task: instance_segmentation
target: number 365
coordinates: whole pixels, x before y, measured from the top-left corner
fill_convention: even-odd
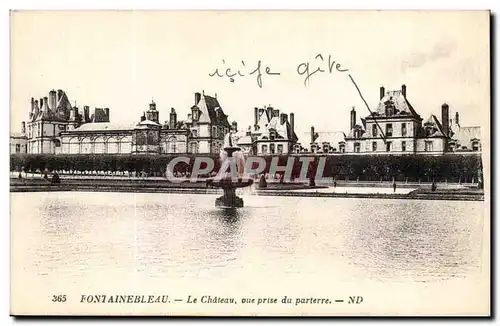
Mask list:
[[[66,302],[66,295],[53,295],[52,300],[52,302]]]

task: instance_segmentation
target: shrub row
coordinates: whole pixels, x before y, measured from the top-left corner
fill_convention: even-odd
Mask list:
[[[447,154],[439,156],[409,155],[405,156],[379,155],[328,155],[323,157],[326,161],[323,176],[344,179],[367,181],[392,180],[406,181],[467,182],[482,180],[482,165],[480,155],[467,155]],[[45,171],[66,171],[70,173],[79,173],[93,171],[103,171],[107,173],[121,172],[144,173],[151,175],[164,175],[168,163],[179,155],[121,155],[115,154],[81,155],[20,154],[10,154],[10,171],[40,172]],[[191,155],[189,164],[180,163],[176,165],[175,172],[191,172],[195,156]],[[302,165],[299,161],[299,156],[291,156],[294,160],[292,175],[296,179],[300,174]],[[314,156],[314,161],[310,164],[307,175],[309,177],[315,174],[320,156]],[[287,164],[288,156],[278,156],[278,165],[283,166]],[[214,170],[218,171],[220,164],[218,156],[203,155],[211,158],[216,162]],[[272,156],[265,156],[266,163],[265,174],[269,171]]]

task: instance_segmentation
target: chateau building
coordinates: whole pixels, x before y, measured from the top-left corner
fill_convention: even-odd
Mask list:
[[[109,108],[96,108],[91,116],[89,106],[84,106],[83,116],[77,107],[71,107],[68,97],[63,90],[49,92],[49,96],[36,101],[32,98],[27,130],[23,121],[21,135],[11,135],[11,151],[22,152],[22,144],[26,145],[26,153],[73,154],[100,154],[109,153],[136,154],[147,153],[151,154],[168,153],[219,153],[223,143],[224,135],[230,130],[231,126],[216,97],[195,93],[195,101],[186,120],[178,120],[175,109],[171,108],[168,120],[161,124],[159,118],[159,113],[154,102],[150,103],[148,110],[143,113],[139,122],[126,125],[122,125],[110,122],[110,113]]]
[[[298,139],[294,129],[294,113],[290,113],[290,121],[287,114],[286,114],[270,106],[262,108],[254,107],[254,122],[253,126],[249,126],[246,132],[239,137],[238,144],[246,154],[259,155],[277,155],[293,153]]]
[[[316,153],[320,150],[341,153],[358,154],[442,154],[448,152],[472,152],[481,150],[480,127],[461,127],[459,121],[459,113],[457,112],[454,120],[449,118],[449,105],[445,103],[441,106],[441,119],[432,114],[424,121],[408,101],[406,85],[402,85],[401,90],[385,92],[384,86],[380,88],[380,99],[376,108],[367,116],[359,121],[356,118],[356,112],[354,107],[350,113],[350,132],[342,139],[337,138],[333,140],[318,143],[319,134],[314,132],[314,127],[311,128],[310,152]]]

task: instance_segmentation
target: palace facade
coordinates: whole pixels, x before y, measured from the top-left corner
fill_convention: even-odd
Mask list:
[[[402,85],[401,90],[391,91],[385,91],[384,87],[380,87],[380,97],[378,105],[371,112],[368,116],[357,120],[355,107],[350,112],[350,132],[342,138],[340,132],[325,132],[321,133],[315,132],[314,127],[311,128],[309,150],[303,147],[297,148],[296,152],[327,153],[338,153],[388,155],[417,154],[438,155],[451,152],[464,153],[481,151],[481,131],[479,126],[460,126],[459,112],[455,113],[454,119],[450,119],[450,109],[448,104],[444,103],[441,107],[441,119],[432,114],[425,120],[417,113],[407,98],[407,91],[406,86]],[[322,134],[329,137],[321,137]]]
[[[83,115],[76,106],[72,107],[66,93],[61,90],[49,92],[49,97],[45,97],[38,100],[31,99],[31,109],[27,123],[23,122],[21,134],[17,135],[11,135],[11,151],[22,152],[23,144],[27,153],[39,154],[43,153],[52,154],[130,154],[191,153],[218,153],[222,147],[224,136],[231,128],[227,116],[222,109],[216,97],[212,97],[201,93],[195,93],[194,103],[186,120],[178,120],[176,110],[171,107],[168,120],[161,124],[156,104],[154,100],[140,118],[139,122],[126,125],[115,124],[110,122],[110,108],[96,108],[91,116],[89,106],[84,106]]]
[[[245,154],[258,155],[285,155],[294,152],[298,139],[295,133],[295,125],[294,113],[287,114],[270,106],[262,108],[254,107],[254,124],[248,127],[244,133],[240,132],[237,144]]]

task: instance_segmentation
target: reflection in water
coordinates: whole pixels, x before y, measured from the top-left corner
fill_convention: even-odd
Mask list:
[[[339,281],[364,278],[373,280],[410,281],[434,281],[446,278],[463,277],[477,272],[480,264],[482,227],[481,202],[416,201],[365,199],[275,197],[244,196],[246,207],[239,209],[227,209],[215,208],[213,203],[216,196],[204,195],[81,193],[76,196],[72,193],[13,193],[12,209],[17,241],[22,242],[22,250],[18,251],[25,272],[56,281],[62,276],[76,280],[97,275],[103,278],[122,278],[213,279],[249,275],[256,279],[281,280],[290,276],[299,277],[298,281],[306,282],[312,278],[334,278]],[[33,214],[17,214],[21,209]]]

